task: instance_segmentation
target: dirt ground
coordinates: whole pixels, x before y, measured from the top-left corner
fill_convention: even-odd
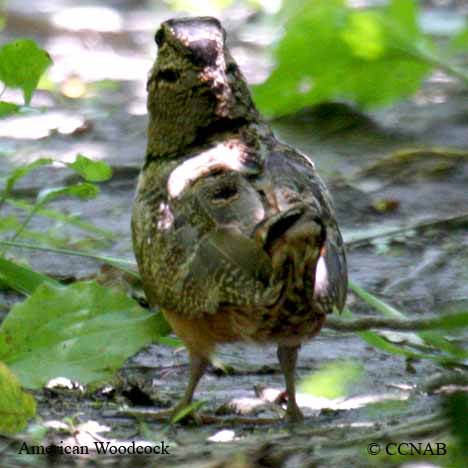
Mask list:
[[[0,438],[0,466],[101,466],[118,463],[123,466],[241,466],[375,466],[376,460],[368,452],[369,442],[435,441],[448,441],[445,430],[437,421],[441,394],[427,391],[429,383],[447,370],[429,360],[411,361],[375,350],[354,333],[339,333],[325,328],[320,335],[302,348],[297,370],[301,378],[340,358],[363,364],[365,374],[345,400],[330,400],[299,394],[299,403],[307,417],[303,426],[292,430],[280,421],[281,407],[273,401],[283,387],[274,349],[238,345],[222,348],[218,356],[231,371],[227,374],[213,368],[200,383],[196,399],[204,401],[203,412],[214,417],[210,424],[169,426],[146,415],[172,405],[182,393],[188,372],[186,351],[157,345],[149,346],[127,362],[116,381],[104,389],[46,389],[36,392],[40,418],[51,426],[49,443],[93,445],[95,440],[140,441],[169,445],[169,455],[120,457],[101,455],[49,456],[17,455],[21,440]],[[345,105],[326,105],[271,123],[279,137],[310,155],[332,188],[339,220],[348,246],[350,279],[413,318],[465,310],[468,303],[468,90],[438,72],[413,99],[362,116]],[[58,93],[37,92],[31,105],[49,108],[43,115],[27,117],[37,133],[21,134],[19,121],[3,120],[0,143],[2,171],[44,155],[62,159],[81,152],[90,157],[103,158],[115,169],[112,180],[102,185],[102,194],[91,202],[55,201],[53,208],[75,214],[115,233],[113,245],[94,246],[99,253],[132,259],[129,221],[136,178],[146,150],[145,77],[156,51],[152,35],[160,21],[172,15],[165,7],[151,8],[148,3],[127,1],[106,2],[125,22],[121,30],[107,31],[71,30],[58,20],[67,2],[35,2],[35,12],[26,1],[6,2],[7,22],[2,41],[30,36],[51,52],[54,62],[50,79],[74,84],[72,77],[84,82],[111,79],[114,85],[98,87],[91,96],[75,100]],[[226,22],[233,52],[251,82],[259,81],[269,67],[265,49],[251,37],[255,28],[247,10],[238,9]],[[16,256],[27,259],[34,268],[59,278],[72,280],[96,276],[102,266],[94,261],[18,249]],[[41,188],[65,182],[64,171],[46,168],[20,183],[16,192],[34,197]],[[376,313],[350,292],[347,305],[358,317]],[[3,290],[0,294],[0,320],[19,297]],[[61,225],[52,229],[73,239],[84,238],[83,233]],[[30,228],[50,230],[50,219],[35,217]],[[267,418],[278,418],[277,424],[256,424]],[[395,333],[388,338],[397,341],[409,338]],[[386,231],[401,230],[399,234],[383,237]],[[411,430],[411,423],[417,421],[421,432]],[[394,466],[391,456],[381,466]],[[439,456],[432,466],[445,466]],[[249,418],[246,423],[236,416],[240,413]],[[431,222],[429,227],[405,229]],[[60,426],[65,421],[69,429],[61,431]]]

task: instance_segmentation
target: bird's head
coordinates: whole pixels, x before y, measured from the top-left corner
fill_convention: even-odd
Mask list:
[[[226,34],[219,21],[211,17],[171,19],[163,23],[154,37],[158,46],[158,57],[151,71],[147,86],[148,92],[148,107],[150,119],[148,152],[154,157],[176,155],[191,145],[203,144],[211,133],[226,130],[257,119],[257,113],[253,105],[247,85],[237,65],[231,56],[225,45]]]

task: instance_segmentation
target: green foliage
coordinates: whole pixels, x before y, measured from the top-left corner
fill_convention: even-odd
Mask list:
[[[13,229],[17,229],[19,227],[20,223],[17,217],[13,215],[9,215],[4,217],[0,217],[0,233],[2,232],[9,231]]]
[[[2,195],[0,199],[0,207],[6,199],[13,189],[16,183],[22,178],[31,172],[40,167],[51,164],[54,160],[47,158],[41,158],[36,160],[31,163],[22,165],[13,171],[8,177]]]
[[[75,197],[83,200],[95,198],[99,193],[99,189],[96,185],[89,183],[85,182],[83,183],[79,183],[64,187],[58,187],[45,189],[40,191],[37,197],[36,206],[41,206],[55,199],[60,197],[65,196]]]
[[[0,328],[0,359],[7,363],[18,377],[22,385],[29,388],[39,388],[52,378],[62,376],[84,383],[99,382],[111,377],[124,361],[146,344],[156,341],[159,336],[156,315],[145,311],[134,301],[122,293],[107,289],[93,282],[80,282],[67,287],[56,287],[46,283],[39,286],[27,300],[14,306]]]
[[[139,307],[125,295],[108,290],[95,283],[77,283],[68,287],[63,287],[53,280],[26,267],[20,266],[1,255],[0,260],[0,283],[32,296],[25,301],[15,305],[1,325],[0,332],[0,358],[11,365],[25,387],[38,388],[54,377],[63,376],[85,383],[100,381],[112,376],[127,358],[147,343],[157,341],[160,327],[167,334],[167,325],[159,315],[150,314]],[[6,86],[22,89],[25,103],[29,103],[41,75],[51,63],[48,54],[37,47],[33,41],[25,40],[11,43],[0,48],[0,79]],[[22,429],[29,418],[35,414],[35,402],[31,396],[23,393],[15,377],[4,364],[0,361],[0,432],[15,432]],[[13,240],[23,231],[31,218],[49,202],[61,196],[75,196],[79,198],[90,198],[98,195],[98,188],[90,183],[80,183],[65,187],[46,188],[40,192],[24,223],[19,226],[16,217],[9,216],[8,224],[16,229]],[[74,162],[65,164],[89,182],[101,182],[111,177],[111,169],[106,163],[93,161],[79,153]],[[8,176],[0,201],[0,206],[5,203],[19,180],[38,168],[54,163],[52,159],[43,158],[19,167]],[[0,117],[19,111],[21,106],[11,103],[0,101]]]
[[[60,197],[65,196],[75,197],[84,200],[94,198],[99,194],[99,189],[96,185],[88,183],[78,183],[76,184],[64,187],[48,188],[40,191],[37,197],[36,203],[26,218],[16,231],[11,239],[13,241],[22,234],[34,215],[45,205],[51,201]],[[5,248],[2,253],[4,256],[8,249],[8,248]]]
[[[455,440],[453,455],[458,463],[454,466],[465,466],[466,462],[466,451],[468,447],[468,395],[459,391],[446,397],[444,402],[445,412],[451,423],[452,434]]]
[[[197,412],[204,405],[204,401],[196,401],[198,402],[193,402],[180,410],[180,411],[171,418],[170,422],[171,424],[175,424],[180,421],[182,420],[189,415]]]
[[[285,32],[275,51],[276,66],[267,81],[254,88],[255,100],[263,112],[271,116],[281,115],[328,100],[350,100],[365,108],[388,104],[417,91],[423,79],[435,65],[443,65],[445,72],[455,71],[437,59],[433,52],[434,46],[428,37],[424,35],[417,23],[418,10],[416,2],[409,0],[391,0],[387,6],[378,8],[354,9],[347,7],[344,0],[308,0],[301,2],[286,3],[288,21]]]
[[[0,48],[0,79],[7,87],[20,88],[23,92],[25,104],[29,104],[30,100],[42,74],[52,63],[50,56],[46,51],[38,47],[34,41],[27,39],[22,39],[7,44]]]
[[[36,404],[32,395],[23,391],[17,379],[4,363],[0,362],[0,434],[13,434],[22,430],[26,425],[29,419],[35,416],[36,412]]]
[[[46,283],[50,285],[58,287],[59,283],[45,275],[34,271],[29,268],[21,266],[14,262],[0,256],[0,282],[7,285],[12,289],[24,294],[32,294],[41,284]]]
[[[21,107],[16,104],[4,101],[0,101],[0,118],[12,114],[17,113]]]
[[[443,336],[442,331],[452,329],[462,329],[468,327],[468,312],[461,312],[447,316],[438,317],[438,331],[421,331],[417,333],[407,332],[399,333],[407,338],[405,344],[395,344],[389,341],[375,332],[369,331],[358,332],[359,336],[370,345],[385,352],[414,359],[429,359],[444,364],[464,364],[468,358],[468,351],[453,344]],[[350,280],[349,287],[354,293],[376,310],[387,317],[402,319],[406,318],[405,314],[376,297],[354,283]],[[345,314],[352,315],[348,309]]]
[[[9,197],[16,183],[22,178],[38,168],[56,162],[49,158],[41,158],[31,163],[20,166],[7,177],[5,187],[0,196],[0,207],[5,203],[19,207],[28,211],[26,218],[22,224],[18,226],[16,217],[2,218],[2,225],[12,227],[16,231],[11,239],[13,241],[21,234],[27,234],[34,237],[37,233],[26,231],[26,227],[34,215],[39,214],[67,223],[73,224],[83,229],[97,233],[108,238],[114,237],[111,232],[98,228],[77,218],[59,213],[53,210],[44,210],[44,206],[49,202],[61,196],[77,197],[81,199],[89,199],[97,196],[99,192],[98,187],[91,183],[81,183],[65,187],[53,188],[48,188],[40,192],[34,205],[30,205],[29,202]],[[39,48],[33,41],[25,39],[7,44],[0,48],[0,79],[6,86],[23,89],[25,103],[29,104],[33,92],[37,85],[42,74],[52,62],[47,52]],[[78,154],[74,162],[64,164],[77,173],[87,182],[101,182],[109,179],[112,174],[111,168],[104,161],[93,161],[85,156]],[[0,101],[0,118],[19,111],[21,107],[16,104]],[[9,247],[5,247],[2,253],[4,255]],[[7,221],[6,225],[3,221]]]
[[[91,182],[102,182],[107,180],[111,178],[112,174],[112,170],[110,166],[103,161],[94,161],[79,153],[73,163],[67,163],[67,166],[75,171],[83,177],[86,181]]]
[[[350,386],[362,377],[363,370],[362,365],[349,361],[336,361],[325,366],[320,370],[311,375],[302,381],[299,387],[301,392],[320,397],[332,399],[338,398],[346,396]]]
[[[451,47],[456,50],[461,50],[465,52],[466,54],[468,51],[468,26],[467,26],[451,40]]]
[[[25,209],[29,212],[22,224],[14,228],[15,232],[11,240],[14,241],[18,236],[26,234],[26,227],[34,215],[42,214],[64,222],[73,224],[85,229],[109,238],[113,237],[112,233],[95,227],[76,218],[51,211],[43,212],[46,204],[60,197],[68,196],[83,199],[95,198],[99,193],[99,188],[93,182],[101,182],[109,179],[113,173],[111,167],[103,161],[94,161],[79,153],[73,162],[65,163],[47,158],[41,158],[28,164],[23,165],[14,170],[7,177],[4,189],[0,196],[0,207],[6,202]],[[12,200],[10,196],[16,183],[22,178],[39,168],[56,163],[62,164],[75,172],[89,182],[79,183],[63,187],[46,188],[39,193],[35,205],[30,205],[26,202],[21,203],[21,200]],[[7,219],[9,226],[14,226],[16,218]],[[28,232],[30,237],[35,233]],[[3,250],[3,255],[7,250],[7,248]]]

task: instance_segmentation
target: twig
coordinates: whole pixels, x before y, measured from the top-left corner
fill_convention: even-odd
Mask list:
[[[430,378],[423,384],[422,389],[425,393],[432,394],[443,387],[451,385],[456,386],[468,386],[468,374],[461,372],[452,371],[433,376]]]
[[[343,320],[333,316],[326,318],[325,327],[336,331],[351,332],[362,331],[374,329],[382,329],[400,331],[413,331],[437,329],[448,329],[461,327],[457,322],[451,324],[450,315],[441,317],[410,319],[403,319],[383,317],[370,316],[363,318]],[[461,314],[452,314],[458,318]]]
[[[468,213],[464,213],[445,218],[427,221],[426,222],[416,223],[405,227],[393,229],[384,232],[346,241],[346,246],[350,247],[361,246],[369,243],[376,239],[396,236],[412,230],[419,230],[437,226],[457,223],[466,219],[468,222]]]
[[[195,418],[197,422],[205,425],[212,424],[235,425],[271,425],[279,423],[283,420],[276,418],[247,417],[241,416],[223,417],[197,412]],[[172,414],[171,410],[167,411],[136,410],[135,410],[124,410],[116,412],[118,415],[129,416],[139,418],[137,417],[142,417],[150,419],[154,421],[169,422],[170,418]]]

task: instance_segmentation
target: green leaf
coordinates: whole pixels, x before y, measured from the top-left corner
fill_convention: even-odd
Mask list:
[[[0,101],[0,118],[5,117],[7,116],[18,112],[20,108],[20,106],[16,104],[4,101]]]
[[[430,71],[432,64],[420,58],[419,50],[430,50],[432,46],[417,25],[415,4],[406,0],[393,0],[386,8],[362,9],[346,8],[344,0],[307,0],[287,24],[286,31],[276,49],[276,67],[266,82],[254,88],[255,100],[263,112],[269,115],[280,115],[296,111],[304,107],[328,100],[350,100],[364,107],[388,104],[402,97],[413,94],[419,87],[423,78]]]
[[[396,354],[403,354],[409,357],[418,357],[432,359],[443,362],[445,361],[449,362],[458,359],[467,359],[468,353],[461,348],[454,345],[448,341],[436,331],[429,330],[417,333],[407,332],[403,332],[410,337],[416,335],[420,338],[427,344],[433,346],[438,350],[447,353],[451,357],[431,354],[426,354],[419,356],[405,351],[405,353],[396,351],[398,348],[401,352],[403,348],[393,345],[389,343],[381,337],[372,332],[363,332],[359,335],[370,344],[383,350]],[[376,310],[388,317],[398,318],[402,319],[407,318],[405,314],[386,303],[363,289],[353,282],[349,281],[349,288],[358,296],[370,305]],[[461,328],[466,326],[468,318],[465,312],[461,312],[440,318],[440,323],[439,328],[444,329],[450,329]]]
[[[64,377],[84,383],[101,382],[110,378],[126,359],[134,354],[143,346],[156,341],[159,335],[155,314],[147,312],[125,294],[105,288],[94,282],[80,282],[64,288],[59,288],[44,284],[37,289],[32,296],[22,303],[15,305],[8,315],[0,328],[0,359],[7,363],[16,374],[23,386],[30,388],[39,388],[51,379],[57,377]]]
[[[157,339],[157,342],[166,346],[171,347],[183,348],[184,344],[182,340],[178,338],[174,337],[162,336]],[[171,329],[168,323],[166,321],[166,326],[170,331]],[[160,313],[157,314],[161,316],[165,320],[164,316]]]
[[[31,172],[38,168],[43,166],[52,164],[54,160],[47,158],[41,158],[28,164],[23,165],[14,170],[11,174],[7,179],[5,188],[1,197],[0,204],[4,201],[11,192],[16,182]]]
[[[403,356],[407,358],[422,359],[433,359],[434,356],[427,354],[417,353],[406,349],[401,346],[392,343],[388,341],[384,338],[376,333],[371,331],[364,331],[362,332],[358,332],[358,335],[366,342],[370,345],[385,352],[392,354]]]
[[[42,74],[52,63],[50,56],[46,51],[38,47],[34,41],[27,39],[22,39],[7,44],[0,48],[0,79],[6,86],[14,88],[21,88],[23,92],[25,104],[29,104],[30,100]]]
[[[191,403],[185,407],[183,408],[172,417],[170,421],[170,424],[175,424],[183,419],[187,416],[193,413],[195,413],[206,403],[202,401],[197,401]]]
[[[350,280],[349,285],[350,290],[354,292],[358,296],[385,316],[389,317],[398,318],[406,318],[406,316],[401,312],[365,290]]]
[[[439,336],[442,342],[439,347],[431,348],[422,348],[426,350],[423,352],[413,351],[397,344],[392,343],[376,333],[371,331],[362,331],[357,334],[368,344],[387,353],[398,355],[413,359],[424,359],[434,361],[444,365],[451,365],[460,363],[460,360],[468,359],[468,353],[460,348],[451,345],[454,349],[450,349],[450,342],[447,346],[446,340]],[[448,354],[442,354],[441,351],[448,351]],[[419,335],[423,337],[424,337],[423,332]]]
[[[450,41],[450,46],[453,50],[464,51],[465,53],[468,52],[468,26],[467,26]]]
[[[72,169],[83,177],[86,181],[91,182],[100,182],[105,181],[111,178],[112,174],[112,169],[106,162],[102,161],[94,161],[79,153],[73,163],[66,163],[67,166]]]
[[[0,233],[3,232],[10,231],[16,229],[20,226],[20,222],[18,218],[13,215],[9,215],[5,217],[0,217]]]
[[[155,320],[156,324],[161,336],[157,340],[163,344],[171,346],[183,346],[182,341],[178,338],[166,337],[172,330],[164,315],[160,311],[156,315]]]
[[[362,377],[363,371],[362,365],[349,361],[336,361],[325,366],[320,370],[314,373],[302,381],[299,387],[300,391],[312,395],[332,399],[338,398],[346,396],[348,390],[351,385]]]
[[[11,288],[23,294],[32,294],[38,287],[44,283],[57,287],[59,287],[60,283],[47,276],[34,271],[27,267],[21,266],[14,262],[0,256],[0,280]]]
[[[386,47],[384,32],[381,23],[379,13],[372,11],[364,11],[349,14],[349,23],[347,27],[343,29],[341,36],[342,40],[347,44],[355,56],[370,61],[378,59],[384,56]]]
[[[397,30],[401,28],[401,33],[405,35],[414,35],[414,37],[421,37],[421,32],[418,25],[418,13],[417,2],[413,0],[391,0],[387,8],[388,17],[394,22],[393,26],[397,34],[400,32]]]
[[[28,420],[34,417],[36,413],[36,403],[32,395],[23,391],[16,377],[3,362],[0,362],[0,434],[13,434],[22,430],[26,427]]]
[[[82,199],[86,199],[95,198],[99,193],[99,189],[96,185],[89,183],[79,183],[70,186],[64,187],[59,187],[47,189],[42,190],[38,195],[36,205],[42,206],[52,200],[62,196],[69,196],[76,197]]]
[[[468,311],[462,311],[460,312],[452,313],[439,317],[437,321],[439,329],[454,329],[468,327]]]

